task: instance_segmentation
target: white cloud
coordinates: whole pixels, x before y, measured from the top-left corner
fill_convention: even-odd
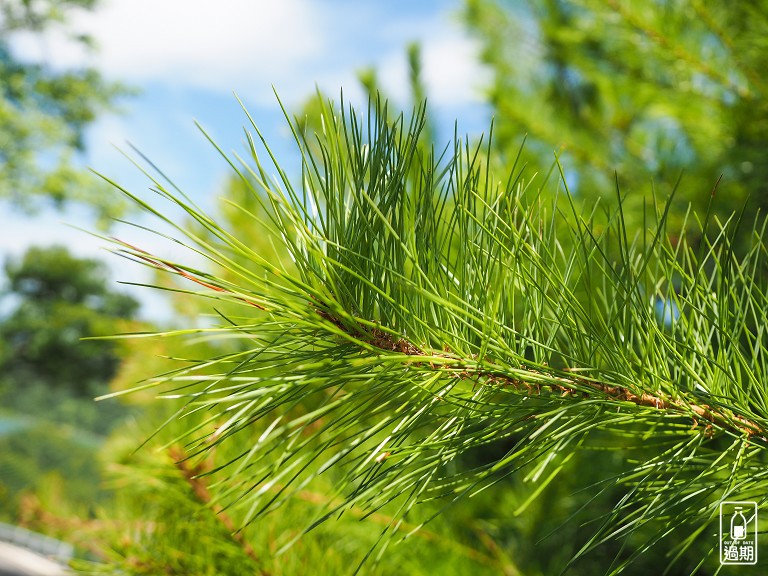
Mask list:
[[[455,27],[449,33],[439,36],[433,36],[425,40],[423,51],[423,67],[427,88],[432,101],[439,105],[454,106],[480,102],[482,98],[481,89],[490,83],[490,70],[479,63],[479,45]]]
[[[449,12],[453,6],[416,16],[411,11],[391,9],[385,3],[355,4],[301,0],[104,0],[96,12],[77,12],[69,25],[72,30],[88,33],[95,39],[99,50],[90,56],[66,37],[63,30],[51,31],[43,38],[19,35],[12,44],[17,53],[28,59],[44,58],[57,68],[90,63],[110,77],[132,84],[163,83],[183,89],[190,87],[229,93],[235,91],[248,101],[274,106],[273,84],[287,100],[310,93],[315,84],[336,93],[342,80],[350,91],[356,69],[373,64],[378,65],[383,83],[394,96],[407,95],[406,42],[416,40],[422,41],[425,78],[434,102],[441,105],[467,104],[477,100],[477,88],[487,77],[478,62],[477,47]]]
[[[477,44],[455,26],[443,30],[441,34],[427,34],[420,39],[421,43],[422,73],[430,103],[438,106],[452,108],[482,102],[482,88],[490,82],[490,71],[480,64]],[[404,48],[399,48],[391,51],[378,61],[378,70],[382,85],[386,87],[394,98],[402,102],[408,98],[408,64]]]
[[[220,0],[216,2],[204,0],[107,0],[96,12],[79,12],[71,21],[71,29],[90,34],[96,41],[99,51],[90,58],[60,30],[49,32],[42,41],[29,35],[16,38],[14,45],[16,52],[30,59],[45,57],[53,66],[64,67],[82,64],[87,59],[110,77],[132,83],[165,82],[184,86],[227,91],[238,90],[260,100],[271,97],[271,85],[295,81],[295,71],[303,68],[325,49],[325,28],[318,4],[305,0]]]

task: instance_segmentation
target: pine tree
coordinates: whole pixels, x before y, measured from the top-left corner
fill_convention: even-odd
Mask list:
[[[115,241],[118,253],[179,278],[178,290],[203,297],[216,322],[161,335],[228,341],[228,349],[184,362],[139,385],[181,404],[169,420],[164,441],[185,484],[218,518],[242,555],[266,522],[297,521],[296,505],[320,493],[300,531],[277,539],[282,548],[250,547],[258,570],[276,573],[275,551],[288,560],[304,533],[359,514],[378,522],[379,537],[357,557],[363,570],[384,566],[400,540],[423,535],[436,516],[448,517],[467,501],[499,503],[512,477],[520,494],[510,517],[535,510],[545,496],[559,495],[563,501],[545,501],[542,506],[567,508],[576,495],[558,492],[558,485],[582,482],[579,542],[559,544],[570,552],[529,562],[547,573],[572,565],[589,573],[658,567],[660,557],[680,574],[713,571],[718,564],[717,510],[728,499],[765,501],[767,430],[766,348],[765,223],[738,214],[721,221],[712,212],[690,213],[681,227],[670,227],[671,198],[648,197],[642,207],[642,227],[628,227],[620,188],[613,209],[581,208],[570,194],[562,165],[554,164],[555,178],[537,177],[518,163],[507,173],[496,173],[492,134],[478,145],[457,137],[444,150],[423,147],[424,107],[407,116],[392,114],[375,99],[363,115],[343,104],[323,103],[318,133],[289,120],[302,160],[302,174],[293,178],[282,169],[254,124],[249,160],[227,159],[251,196],[242,214],[288,258],[277,258],[249,242],[245,229],[226,229],[158,177],[153,187],[196,225],[189,228],[178,215],[153,207],[121,187],[121,191],[177,233],[171,238],[208,263],[191,265],[146,252],[128,239]],[[142,530],[136,546],[163,545],[164,532]],[[526,571],[501,553],[493,569],[510,573]],[[750,245],[738,257],[733,239],[745,230]],[[202,548],[184,553],[190,563],[210,553]],[[685,231],[693,227],[701,241],[691,244]],[[594,464],[610,461],[609,475]],[[589,508],[607,497],[611,506]]]
[[[496,148],[500,154],[517,149],[522,138],[528,139],[524,159],[541,171],[549,167],[553,150],[560,150],[562,163],[578,195],[609,200],[614,173],[618,173],[631,206],[645,194],[651,181],[666,194],[683,171],[686,185],[677,198],[682,211],[689,202],[704,213],[713,184],[722,176],[723,182],[715,208],[724,219],[748,200],[752,208],[766,209],[768,165],[765,155],[768,114],[766,77],[762,72],[768,48],[768,4],[764,1],[735,3],[724,1],[679,0],[638,4],[616,0],[529,0],[521,3],[502,0],[466,0],[464,12],[465,21],[482,46],[482,59],[495,75],[488,94],[497,122]]]
[[[53,30],[64,33],[73,45],[91,52],[95,46],[92,38],[73,27],[70,20],[78,11],[95,9],[99,0],[3,0],[0,4],[0,141],[2,145],[0,156],[0,199],[27,210],[34,210],[48,203],[58,208],[73,202],[85,204],[94,210],[104,224],[108,218],[121,215],[126,206],[118,199],[104,200],[109,194],[81,165],[83,160],[77,157],[85,148],[85,133],[100,114],[114,110],[118,99],[131,93],[126,86],[106,80],[96,68],[88,65],[60,70],[50,62],[33,60],[18,49],[17,38],[36,39],[44,45],[45,35]]]

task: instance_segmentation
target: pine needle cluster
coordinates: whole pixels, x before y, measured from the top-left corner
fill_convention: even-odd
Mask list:
[[[372,101],[364,115],[345,105],[324,104],[320,131],[308,132],[286,114],[302,161],[300,178],[284,171],[255,124],[246,133],[251,158],[225,157],[251,193],[259,209],[239,208],[275,246],[272,255],[252,248],[237,230],[225,229],[159,176],[153,189],[197,224],[194,228],[123,189],[142,208],[176,230],[175,240],[208,264],[194,266],[147,253],[126,240],[113,240],[118,253],[181,278],[180,289],[207,298],[215,319],[210,326],[177,331],[237,343],[221,355],[197,360],[139,385],[185,401],[176,418],[193,422],[177,439],[189,458],[205,458],[225,443],[237,453],[208,472],[212,503],[247,526],[286,504],[321,475],[334,474],[334,492],[306,530],[354,508],[369,514],[387,508],[391,519],[366,559],[380,557],[388,544],[419,529],[405,522],[418,504],[432,500],[444,508],[516,474],[527,480],[532,501],[557,479],[568,461],[587,450],[613,450],[625,461],[620,473],[588,488],[594,493],[618,489],[624,494],[607,517],[597,518],[579,556],[607,541],[642,537],[633,554],[640,554],[680,528],[688,535],[671,551],[670,562],[701,540],[715,554],[718,503],[731,499],[764,501],[768,492],[768,362],[765,222],[738,215],[721,222],[711,214],[688,214],[683,229],[668,230],[670,200],[650,196],[644,203],[641,228],[628,229],[618,186],[616,208],[587,205],[569,191],[558,161],[551,175],[536,176],[517,163],[509,174],[494,174],[491,140],[474,144],[457,136],[441,151],[424,143],[425,108],[392,118],[383,103]],[[747,227],[751,241],[745,250],[731,241]],[[624,555],[610,569],[618,573],[635,558]],[[467,456],[479,451],[494,455],[468,464]]]

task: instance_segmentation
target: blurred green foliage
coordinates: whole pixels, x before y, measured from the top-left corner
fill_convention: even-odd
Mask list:
[[[628,195],[626,212],[630,218],[641,218],[636,203],[654,187],[665,197],[680,174],[684,173],[673,218],[679,222],[689,202],[703,215],[719,176],[723,176],[714,207],[722,217],[748,203],[751,209],[768,207],[768,100],[768,83],[764,71],[768,47],[768,3],[689,0],[638,3],[619,0],[523,0],[466,0],[464,18],[482,47],[482,60],[494,73],[488,96],[495,119],[495,154],[513,161],[523,137],[527,139],[523,158],[531,172],[546,173],[552,165],[553,151],[558,153],[574,192],[590,201],[615,199],[614,171],[618,176],[622,193]]]
[[[117,568],[130,574],[150,576],[161,573],[233,576],[244,574],[283,576],[312,573],[325,574],[345,574],[353,572],[384,530],[395,521],[385,514],[363,515],[362,510],[351,510],[303,535],[305,523],[334,502],[334,473],[304,487],[288,505],[282,507],[268,518],[241,528],[242,516],[238,511],[222,507],[218,499],[228,484],[228,472],[217,467],[238,455],[244,446],[255,444],[265,425],[259,424],[217,452],[216,457],[199,460],[172,439],[189,425],[198,426],[200,434],[211,430],[204,411],[181,424],[172,421],[157,435],[152,427],[163,415],[168,418],[179,405],[170,400],[159,410],[158,402],[146,403],[147,414],[154,415],[141,424],[131,423],[117,431],[105,449],[108,483],[115,499],[100,505],[94,519],[81,518],[74,531],[70,523],[52,534],[95,552],[92,560],[78,560],[74,564],[80,574],[112,574]],[[372,573],[384,575],[413,574],[519,574],[514,561],[495,545],[474,513],[475,503],[465,513],[474,520],[465,525],[448,516],[439,518],[401,544],[388,548],[375,563]],[[401,529],[403,535],[438,510],[439,504],[420,510]],[[192,352],[186,343],[165,341],[168,353]],[[136,440],[149,438],[148,444],[137,453]],[[283,487],[278,484],[271,489],[276,496]],[[198,344],[194,351],[203,352]]]
[[[105,265],[97,260],[75,258],[64,247],[30,248],[20,260],[10,260],[5,267],[8,285],[6,295],[18,302],[0,326],[0,338],[3,344],[0,350],[0,368],[3,380],[27,386],[42,381],[47,387],[68,389],[73,395],[90,399],[102,392],[115,373],[119,361],[115,342],[103,340],[80,341],[84,338],[110,335],[114,332],[116,319],[132,319],[138,308],[138,302],[129,296],[112,293],[107,286],[107,270]]]
[[[35,209],[45,198],[58,207],[68,202],[82,202],[94,209],[101,220],[121,213],[126,205],[104,192],[104,185],[77,165],[74,160],[83,147],[84,130],[102,113],[114,109],[114,104],[119,97],[131,93],[126,87],[105,80],[95,68],[57,69],[45,62],[31,61],[14,52],[13,39],[18,34],[33,34],[36,38],[52,29],[65,30],[72,42],[91,50],[91,38],[67,28],[68,17],[76,10],[91,10],[97,5],[97,0],[3,0],[0,4],[0,196],[25,209]]]
[[[77,258],[62,247],[30,248],[20,259],[9,259],[5,266],[5,286],[2,292],[5,313],[0,318],[0,482],[6,495],[0,507],[0,514],[11,520],[19,514],[23,494],[40,488],[56,476],[62,481],[67,499],[88,508],[99,499],[101,477],[97,454],[104,438],[129,412],[115,400],[96,405],[93,397],[105,393],[119,366],[119,346],[115,341],[81,339],[112,334],[118,329],[136,329],[137,325],[128,324],[138,311],[138,302],[131,297],[110,291],[106,265],[98,260]]]

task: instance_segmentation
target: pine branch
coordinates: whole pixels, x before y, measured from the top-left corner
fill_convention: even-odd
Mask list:
[[[517,377],[511,377],[503,372],[493,371],[494,361],[486,357],[479,366],[476,358],[462,358],[443,352],[425,352],[413,343],[402,338],[394,339],[391,334],[376,328],[370,330],[364,327],[374,323],[366,322],[355,329],[348,328],[341,320],[322,310],[315,309],[319,315],[353,338],[367,333],[367,343],[383,352],[396,352],[408,356],[440,358],[448,362],[437,367],[431,359],[423,362],[434,369],[449,372],[453,377],[478,381],[484,378],[491,386],[511,387],[538,395],[544,390],[560,396],[590,400],[596,397],[630,403],[662,411],[679,412],[691,416],[694,428],[702,425],[706,435],[711,437],[713,424],[724,431],[747,436],[768,444],[764,426],[729,411],[721,411],[706,404],[692,404],[679,399],[675,400],[648,393],[637,394],[625,387],[603,383],[578,377],[564,377],[557,374],[524,369]],[[224,288],[212,285],[175,265],[163,262],[145,252],[117,239],[116,242],[148,255],[141,259],[160,268],[175,272],[186,279],[261,309],[265,308],[229,292]],[[555,382],[547,384],[542,384],[542,379]],[[564,368],[564,372],[570,372],[570,368]]]
[[[231,232],[156,181],[155,186],[196,224],[144,207],[188,238],[190,247],[219,271],[202,272],[116,240],[118,252],[196,284],[201,295],[232,307],[219,327],[194,331],[232,339],[241,347],[173,371],[145,385],[165,386],[170,397],[188,399],[180,415],[204,412],[217,431],[203,435],[197,425],[177,439],[192,457],[205,454],[223,442],[244,443],[241,453],[222,467],[232,473],[216,485],[215,502],[240,510],[245,525],[278,508],[323,473],[335,472],[337,491],[308,529],[346,510],[394,508],[390,516],[402,519],[425,500],[456,501],[518,472],[541,483],[530,496],[535,498],[563,467],[557,463],[580,451],[598,433],[614,438],[608,449],[640,449],[644,459],[604,482],[629,491],[583,552],[612,537],[634,534],[654,520],[668,533],[681,524],[707,525],[719,502],[731,495],[764,494],[768,420],[768,297],[765,284],[765,222],[753,224],[753,244],[739,257],[731,241],[742,219],[721,223],[704,216],[697,246],[691,246],[684,231],[666,231],[669,208],[653,197],[646,230],[628,231],[619,190],[616,211],[604,213],[580,207],[567,188],[562,196],[534,189],[517,169],[500,181],[491,172],[490,148],[455,139],[439,159],[422,145],[423,109],[407,120],[372,104],[365,122],[351,109],[326,107],[315,138],[291,125],[302,160],[301,182],[295,186],[258,133],[249,139],[253,166],[228,160],[260,208],[243,211],[251,224]],[[465,455],[503,443],[513,444],[479,467],[461,467]],[[270,235],[284,261],[267,259],[247,230]],[[256,148],[257,137],[276,166],[278,180],[270,179]],[[382,543],[397,534],[394,526],[382,533]]]
[[[473,380],[486,379],[491,386],[510,387],[540,395],[543,389],[560,396],[588,400],[596,397],[630,403],[662,411],[681,412],[692,417],[694,428],[703,424],[706,435],[713,436],[712,425],[716,426],[725,431],[747,436],[768,444],[764,427],[741,416],[728,411],[722,411],[705,404],[692,404],[679,399],[671,400],[662,396],[648,393],[637,394],[625,387],[603,383],[578,377],[563,377],[556,373],[544,373],[534,370],[523,370],[522,374],[513,378],[503,372],[496,371],[488,367],[496,364],[491,358],[485,358],[479,367],[477,359],[461,358],[444,353],[427,353],[419,349],[416,345],[401,338],[396,340],[389,334],[375,328],[370,333],[370,344],[386,352],[395,351],[408,356],[438,356],[452,363],[438,366],[429,361],[425,363],[437,370],[449,370],[454,377]],[[341,322],[322,311],[318,311],[322,317],[351,334]],[[546,381],[553,380],[557,383],[541,384],[542,378]]]

